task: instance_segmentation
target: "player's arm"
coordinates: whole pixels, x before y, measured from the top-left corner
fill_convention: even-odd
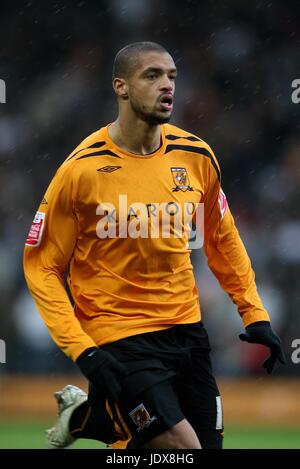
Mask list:
[[[76,186],[70,170],[70,165],[60,167],[46,191],[44,199],[37,212],[26,242],[24,253],[24,270],[26,281],[40,313],[49,330],[51,336],[60,349],[64,351],[68,356],[74,360],[87,348],[95,346],[94,342],[82,329],[77,319],[65,288],[64,274],[75,248],[77,236],[77,225],[74,201]]]
[[[118,400],[121,390],[120,382],[126,373],[121,364],[110,354],[98,348],[90,336],[85,333],[76,317],[65,288],[64,275],[75,248],[77,237],[77,223],[75,207],[76,201],[76,182],[75,177],[70,170],[71,165],[67,163],[58,170],[47,191],[30,230],[24,252],[24,272],[29,289],[37,305],[39,311],[49,330],[51,336],[61,350],[76,362],[82,372],[99,390],[100,395]]]
[[[256,288],[254,272],[248,255],[235,225],[234,220],[227,203],[226,197],[221,189],[220,170],[218,163],[213,153],[209,147],[212,157],[208,162],[206,177],[207,184],[204,200],[204,247],[208,260],[208,265],[218,280],[223,289],[227,292],[237,307],[247,332],[241,335],[240,339],[253,343],[260,343],[269,347],[272,355],[264,365],[270,373],[277,359],[283,363],[284,359],[282,352],[279,338],[271,329],[269,316],[263,305]]]
[[[236,304],[245,326],[257,321],[270,321],[269,316],[262,304],[261,300],[257,292],[254,273],[247,253],[234,222],[234,220],[227,202],[226,197],[221,188],[220,174],[221,174],[217,160],[214,157],[213,160],[207,159],[206,188],[204,199],[204,249],[208,259],[208,265],[218,280],[222,287],[230,296],[233,302]]]

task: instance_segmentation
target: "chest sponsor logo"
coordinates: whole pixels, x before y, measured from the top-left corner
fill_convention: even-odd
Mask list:
[[[115,171],[121,168],[121,166],[113,166],[107,165],[109,166],[107,166],[102,167],[96,170],[99,172],[110,173]]]
[[[42,238],[42,235],[44,227],[45,217],[45,213],[43,212],[37,212],[35,216],[28,234],[25,245],[33,247],[35,247],[39,246]]]
[[[173,179],[175,186],[172,190],[174,192],[181,191],[185,192],[188,191],[193,191],[193,189],[190,185],[189,177],[186,168],[182,167],[171,167],[171,171]]]
[[[129,238],[133,239],[142,238],[149,238],[153,239],[166,238],[182,238],[187,248],[194,249],[201,248],[203,244],[204,222],[204,204],[191,201],[187,201],[183,203],[179,203],[175,201],[155,203],[156,202],[148,203],[135,202],[129,203],[126,194],[119,194],[117,205],[107,202],[101,202],[96,209],[96,214],[100,219],[96,225],[96,234],[100,239],[113,238]]]

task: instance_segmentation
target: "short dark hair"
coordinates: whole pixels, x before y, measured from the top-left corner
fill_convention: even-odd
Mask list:
[[[136,42],[128,45],[123,48],[116,54],[113,65],[113,69],[112,78],[126,78],[132,71],[136,62],[136,58],[140,53],[145,52],[156,51],[162,53],[168,53],[164,47],[157,43],[149,41],[145,41],[141,42]]]

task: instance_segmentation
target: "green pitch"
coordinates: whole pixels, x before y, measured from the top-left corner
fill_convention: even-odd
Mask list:
[[[228,427],[225,434],[224,447],[228,449],[300,449],[300,426],[298,429],[292,428],[273,428],[252,427],[248,428],[244,427]],[[44,448],[44,430],[52,425],[52,422],[27,422],[8,421],[4,422],[0,422],[0,449]],[[90,440],[78,440],[72,448],[98,449],[105,448],[105,444]]]

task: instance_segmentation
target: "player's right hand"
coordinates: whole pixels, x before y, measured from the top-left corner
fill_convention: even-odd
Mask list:
[[[111,399],[118,402],[121,394],[121,384],[123,379],[127,373],[123,365],[111,355],[111,354],[96,347],[85,350],[77,359],[76,362],[81,371],[84,375],[97,389],[101,397]]]

